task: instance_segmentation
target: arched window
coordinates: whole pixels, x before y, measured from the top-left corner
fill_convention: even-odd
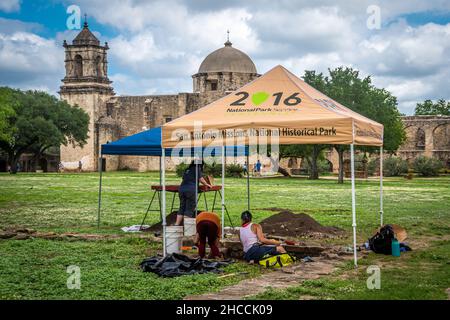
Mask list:
[[[426,149],[425,148],[425,131],[421,128],[419,128],[416,132],[416,145],[417,149],[422,150]]]
[[[76,55],[75,58],[75,75],[76,77],[80,77],[83,76],[83,64],[82,57],[80,55]]]
[[[96,74],[97,77],[101,77],[102,76],[102,72],[101,57],[99,56],[97,56],[95,60]]]

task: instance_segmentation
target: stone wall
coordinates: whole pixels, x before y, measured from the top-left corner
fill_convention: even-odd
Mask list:
[[[65,146],[61,146],[60,150],[61,158],[60,160],[64,167],[70,168],[74,167],[78,168],[78,162],[81,161],[83,170],[89,171],[93,171],[97,170],[97,161],[99,154],[99,142],[97,133],[98,129],[94,120],[99,119],[102,106],[104,106],[111,95],[106,93],[94,92],[76,92],[70,90],[66,91],[61,91],[61,99],[66,101],[72,105],[77,105],[83,108],[88,114],[90,119],[87,143],[82,148],[78,147],[75,148],[71,145]]]
[[[433,157],[441,160],[447,167],[450,166],[450,116],[408,116],[403,118],[405,128],[407,135],[407,141],[398,149],[398,155],[411,163],[416,157],[422,155],[429,157]]]
[[[255,79],[260,75],[256,74],[250,73],[228,72],[211,72],[207,73],[198,73],[192,76],[193,78],[193,91],[197,93],[214,92],[216,91],[220,94],[224,94],[236,90]]]

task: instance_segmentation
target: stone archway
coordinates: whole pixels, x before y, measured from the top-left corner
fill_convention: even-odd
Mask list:
[[[433,131],[433,149],[434,151],[443,150],[450,150],[450,124],[443,124],[436,126]]]

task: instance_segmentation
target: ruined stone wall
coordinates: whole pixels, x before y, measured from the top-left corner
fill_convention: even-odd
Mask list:
[[[408,116],[402,118],[407,135],[407,141],[399,148],[398,155],[411,163],[415,158],[421,155],[429,157],[433,157],[441,160],[446,166],[450,166],[450,116]]]

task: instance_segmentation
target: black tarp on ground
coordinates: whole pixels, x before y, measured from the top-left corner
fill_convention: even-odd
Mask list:
[[[175,277],[185,275],[201,274],[210,272],[215,273],[219,273],[223,272],[220,268],[224,267],[234,262],[230,260],[222,261],[211,261],[199,258],[195,259],[192,259],[184,255],[174,253],[169,255],[164,258],[160,256],[156,256],[144,259],[140,264],[141,268],[144,272],[152,272],[164,277]]]

